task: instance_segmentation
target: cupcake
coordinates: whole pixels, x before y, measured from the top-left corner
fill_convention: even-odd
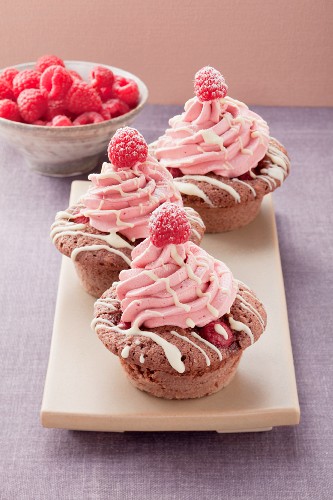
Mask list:
[[[263,197],[281,185],[289,173],[290,164],[286,149],[275,139],[270,137],[267,123],[257,114],[250,110],[244,103],[227,96],[227,86],[222,75],[212,67],[205,67],[196,73],[194,86],[195,97],[186,102],[183,114],[170,118],[168,130],[152,146],[152,152],[161,164],[169,169],[175,178],[175,182],[182,195],[184,205],[191,207],[199,212],[206,226],[207,232],[220,232],[232,230],[246,225],[254,219],[259,212]]]
[[[148,154],[148,147],[142,135],[135,129],[126,127],[118,130],[111,140],[108,149],[110,163],[104,163],[100,174],[89,174],[91,185],[79,202],[56,215],[56,219],[51,228],[51,237],[57,249],[63,254],[72,258],[82,286],[89,294],[98,297],[118,279],[119,271],[130,268],[131,260],[131,253],[135,246],[148,236],[148,223],[151,213],[159,206],[167,201],[182,206],[181,196],[173,181],[172,175],[152,157]],[[191,239],[197,243],[201,241],[205,227],[199,215],[192,208],[186,208],[191,225]]]
[[[137,388],[158,397],[169,399],[182,399],[197,398],[217,392],[232,381],[244,350],[259,339],[266,326],[266,311],[253,291],[241,282],[235,279],[226,265],[189,240],[191,228],[184,209],[166,202],[154,212],[150,220],[150,236],[133,249],[131,269],[121,271],[118,283],[114,283],[95,304],[95,316],[91,325],[108,350],[119,357],[121,364],[131,383]]]

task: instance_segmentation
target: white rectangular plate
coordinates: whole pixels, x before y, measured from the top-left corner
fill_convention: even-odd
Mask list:
[[[221,432],[244,432],[266,430],[276,426],[297,424],[300,416],[280,258],[273,206],[271,196],[267,196],[255,221],[245,228],[224,234],[206,235],[201,246],[231,267],[234,276],[253,288],[265,305],[268,315],[268,327],[259,342],[249,348],[244,354],[235,377],[229,386],[216,394],[196,400],[174,401],[159,399],[137,390],[130,384],[122,370],[118,358],[110,353],[91,330],[90,325],[93,315],[94,298],[83,291],[76,276],[74,266],[70,259],[63,257],[61,269],[49,362],[41,411],[42,425],[46,427],[98,431],[144,431],[215,430]],[[71,203],[77,200],[87,189],[88,181],[74,181],[72,185]]]

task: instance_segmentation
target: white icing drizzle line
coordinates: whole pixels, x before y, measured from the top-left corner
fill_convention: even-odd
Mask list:
[[[190,305],[182,303],[179,300],[176,292],[171,288],[170,283],[170,278],[168,277],[163,278],[159,277],[151,270],[145,270],[142,272],[155,282],[160,281],[165,283],[165,286],[168,293],[173,297],[174,303],[177,307],[183,308],[186,312],[189,312],[191,308]]]
[[[139,359],[141,364],[143,364],[145,360],[144,354],[141,354]]]
[[[136,321],[133,324],[129,329],[125,330],[121,329],[113,324],[108,320],[104,318],[95,318],[92,322],[91,326],[97,333],[98,329],[103,328],[110,329],[117,333],[120,333],[126,336],[143,336],[150,339],[162,348],[166,357],[170,364],[176,371],[180,373],[184,373],[185,369],[185,365],[181,360],[182,355],[179,349],[174,345],[158,335],[157,333],[141,330],[138,328]],[[121,355],[126,354],[128,350],[124,348]]]
[[[119,300],[118,299],[108,298],[99,298],[95,303],[95,307],[97,307],[99,306],[104,308],[111,312],[118,310],[118,308],[113,304],[119,304]]]
[[[264,330],[265,326],[263,325],[265,325],[264,321],[262,317],[256,309],[247,301],[239,294],[237,294],[236,297],[240,300],[241,304],[240,304],[242,308],[248,310],[248,311],[253,313],[257,318],[263,330]],[[247,293],[251,296],[253,295],[248,292]]]
[[[232,316],[229,316],[228,318],[230,326],[232,329],[239,332],[239,331],[243,331],[250,337],[251,343],[252,345],[254,342],[254,338],[253,334],[251,330],[248,326],[243,323],[239,321],[234,320]]]
[[[222,325],[217,323],[214,327],[215,332],[223,336],[225,340],[228,340],[228,335],[226,331],[223,327]]]
[[[210,363],[210,359],[204,350],[194,342],[189,339],[188,337],[180,335],[179,333],[175,331],[171,331],[170,333],[175,336],[187,342],[192,345],[200,351],[203,355],[206,361],[207,366],[210,366],[211,362]]]
[[[231,186],[223,182],[211,177],[204,175],[184,175],[178,179],[191,181],[194,180],[200,182],[205,182],[218,187],[223,190],[227,192],[234,198],[236,202],[240,203],[240,196],[238,192]],[[179,181],[177,182],[178,178],[174,178],[176,184],[178,187]],[[181,185],[180,191],[183,192]],[[190,185],[197,187],[193,184]],[[188,192],[184,194],[189,194]]]
[[[76,217],[68,212],[64,211],[57,213],[56,220],[52,225],[50,234],[54,244],[60,236],[82,235],[86,237],[104,241],[111,246],[103,245],[88,245],[76,248],[72,251],[71,256],[72,260],[75,260],[78,254],[83,251],[97,251],[103,249],[120,256],[129,266],[131,261],[124,252],[117,249],[122,248],[128,248],[132,250],[133,246],[129,244],[126,240],[116,233],[110,233],[106,235],[89,233],[81,231],[87,226],[84,224],[77,224],[66,219]]]
[[[217,353],[220,361],[222,360],[222,355],[218,348],[214,345],[205,339],[203,339],[200,335],[195,332],[191,332],[191,335],[197,339],[202,342],[213,350]]]
[[[191,196],[196,196],[204,200],[208,205],[212,207],[214,206],[210,199],[209,198],[199,187],[194,184],[190,183],[192,182],[187,182],[177,181],[176,177],[174,180],[178,189],[180,193],[185,194]],[[178,178],[182,180],[183,177]]]
[[[243,185],[244,185],[249,188],[255,198],[256,198],[257,194],[254,188],[249,184],[237,178],[232,178],[233,182],[239,183]]]

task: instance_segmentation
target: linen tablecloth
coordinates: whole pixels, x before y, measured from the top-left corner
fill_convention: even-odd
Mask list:
[[[8,500],[35,499],[168,499],[268,499],[332,499],[333,431],[332,405],[333,383],[332,362],[333,204],[333,108],[261,108],[257,110],[269,122],[271,131],[288,149],[292,162],[292,171],[284,186],[274,194],[274,198],[301,412],[301,424],[296,427],[276,428],[269,432],[250,434],[218,434],[214,432],[146,433],[91,433],[41,428],[39,414],[48,359],[61,257],[49,241],[49,228],[57,211],[66,208],[72,179],[49,178],[30,173],[20,155],[0,141],[0,270],[1,289],[0,354],[0,498]],[[168,118],[182,109],[175,106],[147,106],[135,123],[148,141],[154,140],[166,127]]]

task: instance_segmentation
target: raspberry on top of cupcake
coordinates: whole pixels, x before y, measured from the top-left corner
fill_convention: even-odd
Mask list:
[[[132,383],[137,387],[156,396],[172,399],[179,399],[200,397],[217,391],[229,383],[236,370],[243,350],[257,340],[264,330],[266,323],[266,313],[261,303],[249,288],[235,279],[227,266],[189,240],[190,226],[184,208],[165,202],[151,216],[149,225],[150,235],[133,250],[131,268],[120,273],[118,281],[95,304],[95,316],[92,325],[100,339],[109,350],[120,357],[121,362]]]
[[[289,172],[289,159],[284,148],[276,139],[270,138],[268,125],[260,116],[252,111],[243,103],[227,95],[228,88],[222,75],[214,68],[207,66],[196,72],[194,84],[195,97],[186,102],[184,112],[170,119],[169,123],[170,127],[152,146],[152,151],[161,164],[169,168],[182,195],[186,205],[202,208],[225,208],[256,201],[259,208],[263,196],[282,184]],[[249,222],[241,216],[239,221],[233,221],[234,213],[225,212],[225,223],[216,231],[232,229]],[[219,225],[215,219],[211,225],[208,220],[214,215],[212,211],[207,210],[208,232],[214,232],[214,226]]]
[[[181,196],[173,181],[171,174],[148,153],[148,146],[142,135],[134,128],[126,127],[117,131],[111,140],[108,149],[108,155],[111,163],[104,163],[100,174],[91,174],[88,178],[92,182],[86,194],[81,197],[79,203],[57,214],[55,222],[52,227],[51,236],[57,248],[64,254],[71,257],[75,262],[78,273],[84,288],[95,297],[100,296],[118,277],[119,271],[130,266],[130,254],[135,245],[148,236],[148,223],[150,215],[157,207],[167,201],[182,205]],[[200,241],[204,231],[204,225],[196,212],[192,210],[188,212],[192,227],[191,237],[196,241]]]

